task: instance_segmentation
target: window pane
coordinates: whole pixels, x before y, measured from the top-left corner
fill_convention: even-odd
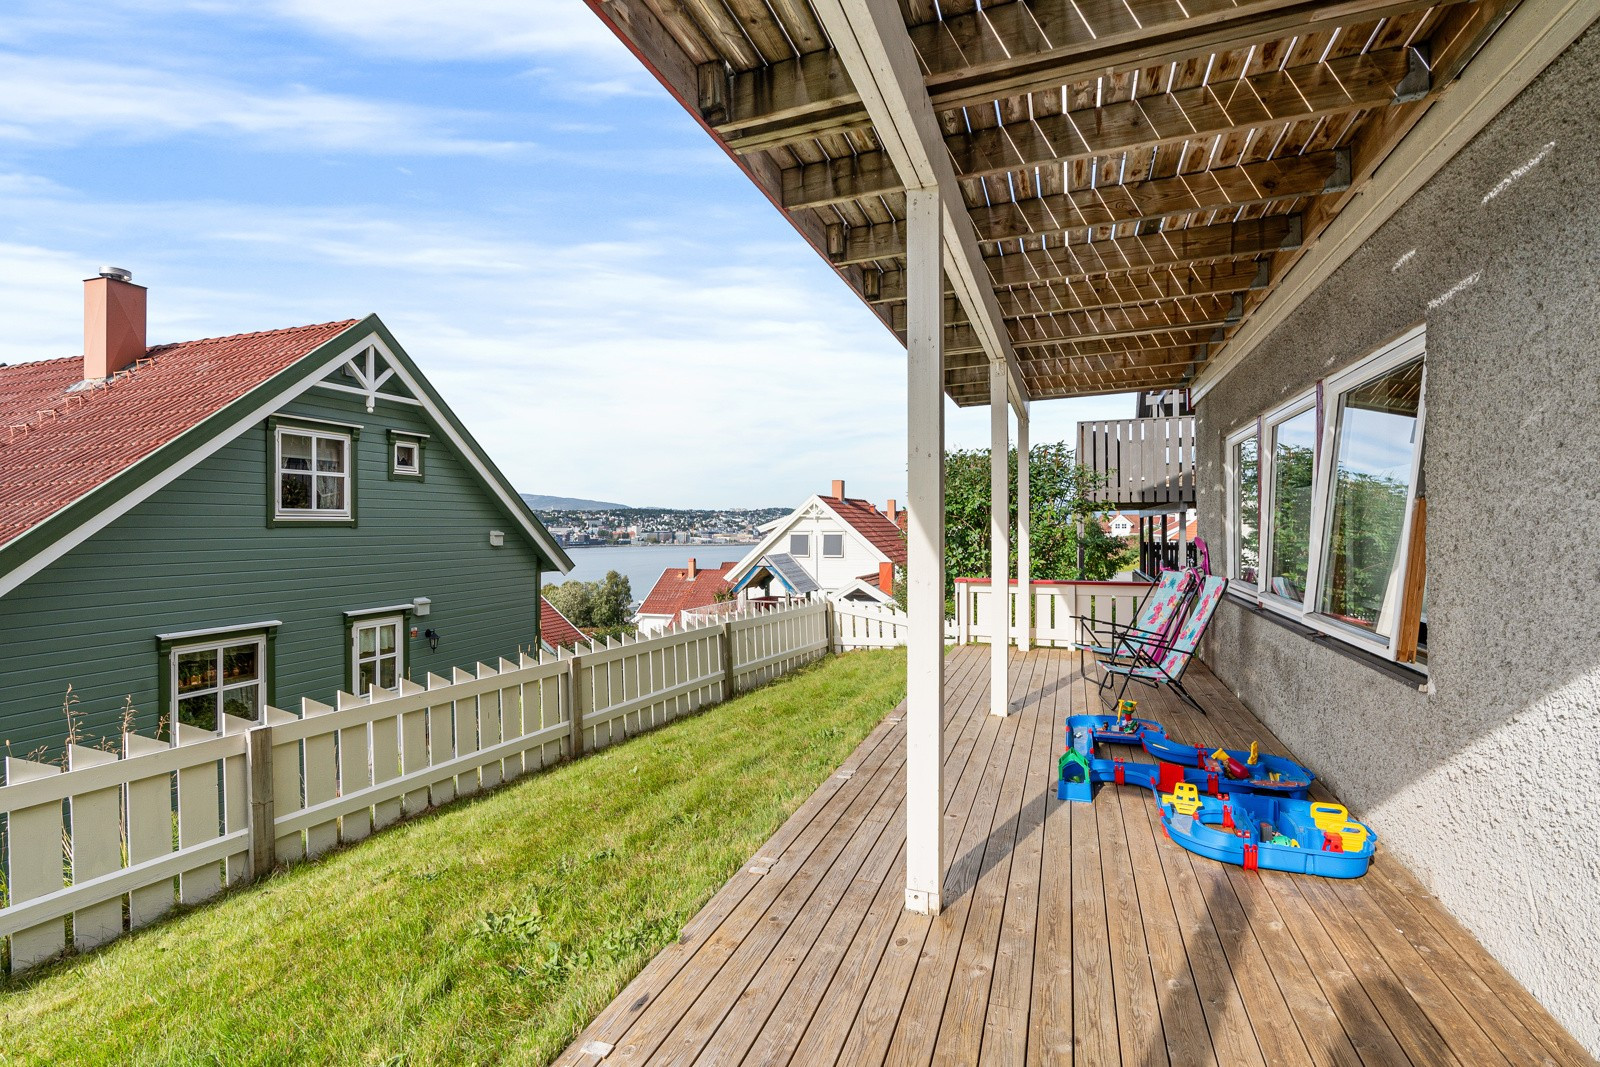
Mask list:
[[[217,686],[217,654],[215,650],[206,650],[180,653],[178,660],[178,689],[180,693],[213,688]]]
[[[838,557],[843,555],[842,534],[823,534],[823,552],[824,556]]]
[[[214,692],[201,695],[179,699],[177,717],[180,723],[208,730],[215,730],[217,726],[217,697]]]
[[[392,689],[396,687],[396,673],[397,663],[394,657],[386,657],[379,661],[378,685],[383,688]]]
[[[310,471],[313,441],[310,436],[286,433],[280,436],[281,469],[288,471]]]
[[[1272,525],[1269,568],[1271,574],[1268,591],[1294,601],[1303,601],[1308,562],[1316,422],[1315,409],[1309,409],[1277,425],[1273,433]]]
[[[258,685],[253,684],[224,691],[224,710],[226,714],[239,718],[254,721],[259,720],[260,716],[259,702],[260,694]]]
[[[359,655],[368,656],[375,654],[377,649],[377,629],[373,627],[365,627],[358,630],[358,645]]]
[[[1399,567],[1421,389],[1422,362],[1418,359],[1342,396],[1328,545],[1324,546],[1324,578],[1319,610],[1335,619],[1386,636],[1392,635],[1400,607]]]
[[[365,695],[373,686],[376,676],[376,668],[374,663],[370,662],[358,664],[358,680],[357,695]]]
[[[316,480],[317,486],[317,509],[327,511],[342,511],[344,507],[344,478],[335,476],[323,476],[319,475]]]
[[[246,681],[252,681],[260,678],[259,646],[252,644],[229,646],[223,649],[223,684],[234,684]]]
[[[396,633],[397,627],[393,624],[388,624],[377,627],[379,652],[390,654],[394,652],[396,644]]]
[[[408,470],[415,470],[417,466],[415,445],[396,445],[395,464],[397,469]]]
[[[1235,454],[1235,467],[1237,474],[1237,514],[1235,575],[1245,582],[1255,584],[1258,579],[1259,547],[1259,515],[1260,507],[1258,438],[1253,435],[1237,444]]]
[[[344,441],[340,439],[317,439],[317,470],[323,472],[338,472],[342,473],[345,469],[344,454]]]
[[[801,534],[797,534],[790,537],[790,554],[798,557],[809,556],[810,552],[809,545],[809,535]]]
[[[312,476],[308,474],[281,474],[279,506],[281,510],[308,510],[311,506],[311,494]]]

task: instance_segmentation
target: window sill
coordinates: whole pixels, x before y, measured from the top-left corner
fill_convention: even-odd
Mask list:
[[[357,527],[357,520],[352,516],[343,517],[319,515],[309,515],[305,517],[282,515],[273,515],[268,522],[269,528],[274,527]]]
[[[1419,691],[1427,691],[1429,684],[1429,674],[1409,666],[1392,661],[1333,636],[1305,625],[1283,614],[1261,606],[1254,598],[1229,591],[1226,599],[1241,609],[1298,635],[1341,656],[1359,663]]]

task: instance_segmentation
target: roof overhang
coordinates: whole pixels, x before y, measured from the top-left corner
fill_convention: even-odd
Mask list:
[[[946,393],[963,406],[988,403],[990,364],[1006,364],[1013,406],[1035,399],[1207,385],[1262,333],[1330,272],[1326,243],[1360,244],[1364,226],[1339,220],[1397,208],[1463,142],[1464,125],[1441,117],[1428,146],[1396,154],[1425,117],[1466,95],[1486,122],[1595,17],[1585,0],[1213,0],[1180,5],[1148,0],[1089,5],[1066,0],[1006,0],[978,8],[973,0],[804,0],[782,5],[740,0],[711,5],[647,0],[588,0],[591,6],[892,331],[905,338],[906,191],[938,189],[945,208],[944,378]],[[1444,148],[1423,167],[1387,165]]]

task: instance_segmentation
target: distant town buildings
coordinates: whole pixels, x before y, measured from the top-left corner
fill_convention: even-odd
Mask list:
[[[783,508],[729,509],[712,510],[640,508],[635,509],[578,510],[550,509],[537,512],[552,534],[564,546],[623,544],[670,544],[747,545],[759,540],[759,526],[785,513]]]

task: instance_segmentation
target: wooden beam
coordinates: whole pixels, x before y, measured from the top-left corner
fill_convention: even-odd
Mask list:
[[[1263,218],[1236,223],[1160,231],[1150,234],[1015,252],[1006,255],[985,257],[985,263],[996,286],[1027,286],[1059,278],[1148,271],[1153,268],[1220,260],[1248,259],[1301,244],[1300,220],[1298,215]]]
[[[1095,278],[1063,278],[1024,288],[1001,290],[996,294],[1004,317],[1008,319],[1028,315],[1114,307],[1182,299],[1206,294],[1243,292],[1266,287],[1270,279],[1266,263],[1235,260],[1198,264],[1167,266],[1155,270],[1130,272]],[[879,276],[877,302],[897,309],[904,302],[905,282],[902,271],[885,271]],[[891,318],[894,329],[904,329],[903,318]]]
[[[1241,294],[1203,296],[1184,301],[1169,301],[1118,308],[1007,318],[1014,348],[1021,350],[1059,342],[1120,339],[1165,331],[1203,329],[1208,331],[1237,322],[1244,312]],[[944,333],[944,351],[949,355],[982,351],[978,341],[965,321],[947,322]],[[904,315],[897,306],[894,320],[903,321]]]
[[[1076,233],[1092,227],[1130,223],[1149,223],[1211,210],[1229,210],[1291,198],[1312,197],[1349,188],[1350,151],[1342,149],[1156,180],[1078,190],[1069,194],[1032,198],[969,210],[980,241],[998,241],[1035,236]],[[904,223],[894,222],[843,229],[841,250],[831,256],[836,265],[895,260],[904,255]]]
[[[948,135],[944,139],[960,178],[977,177],[1187,141],[1307,118],[1392,104],[1401,85],[1416,74],[1413,48],[1397,48],[1262,72],[1249,77],[1037,118],[1011,122],[992,128]],[[882,196],[902,188],[884,152],[877,151],[786,169],[783,173],[783,205],[791,210]]]
[[[1015,0],[909,29],[933,106],[944,111],[1089,80],[1111,71],[1154,68],[1238,50],[1287,37],[1329,33],[1337,28],[1436,7],[1430,0],[1351,0],[1332,4],[1306,0],[1200,0],[1179,6],[1163,0],[1081,0]],[[720,62],[702,66],[700,113],[730,147],[745,153],[870,126],[871,120],[837,52],[826,50],[737,72]]]

